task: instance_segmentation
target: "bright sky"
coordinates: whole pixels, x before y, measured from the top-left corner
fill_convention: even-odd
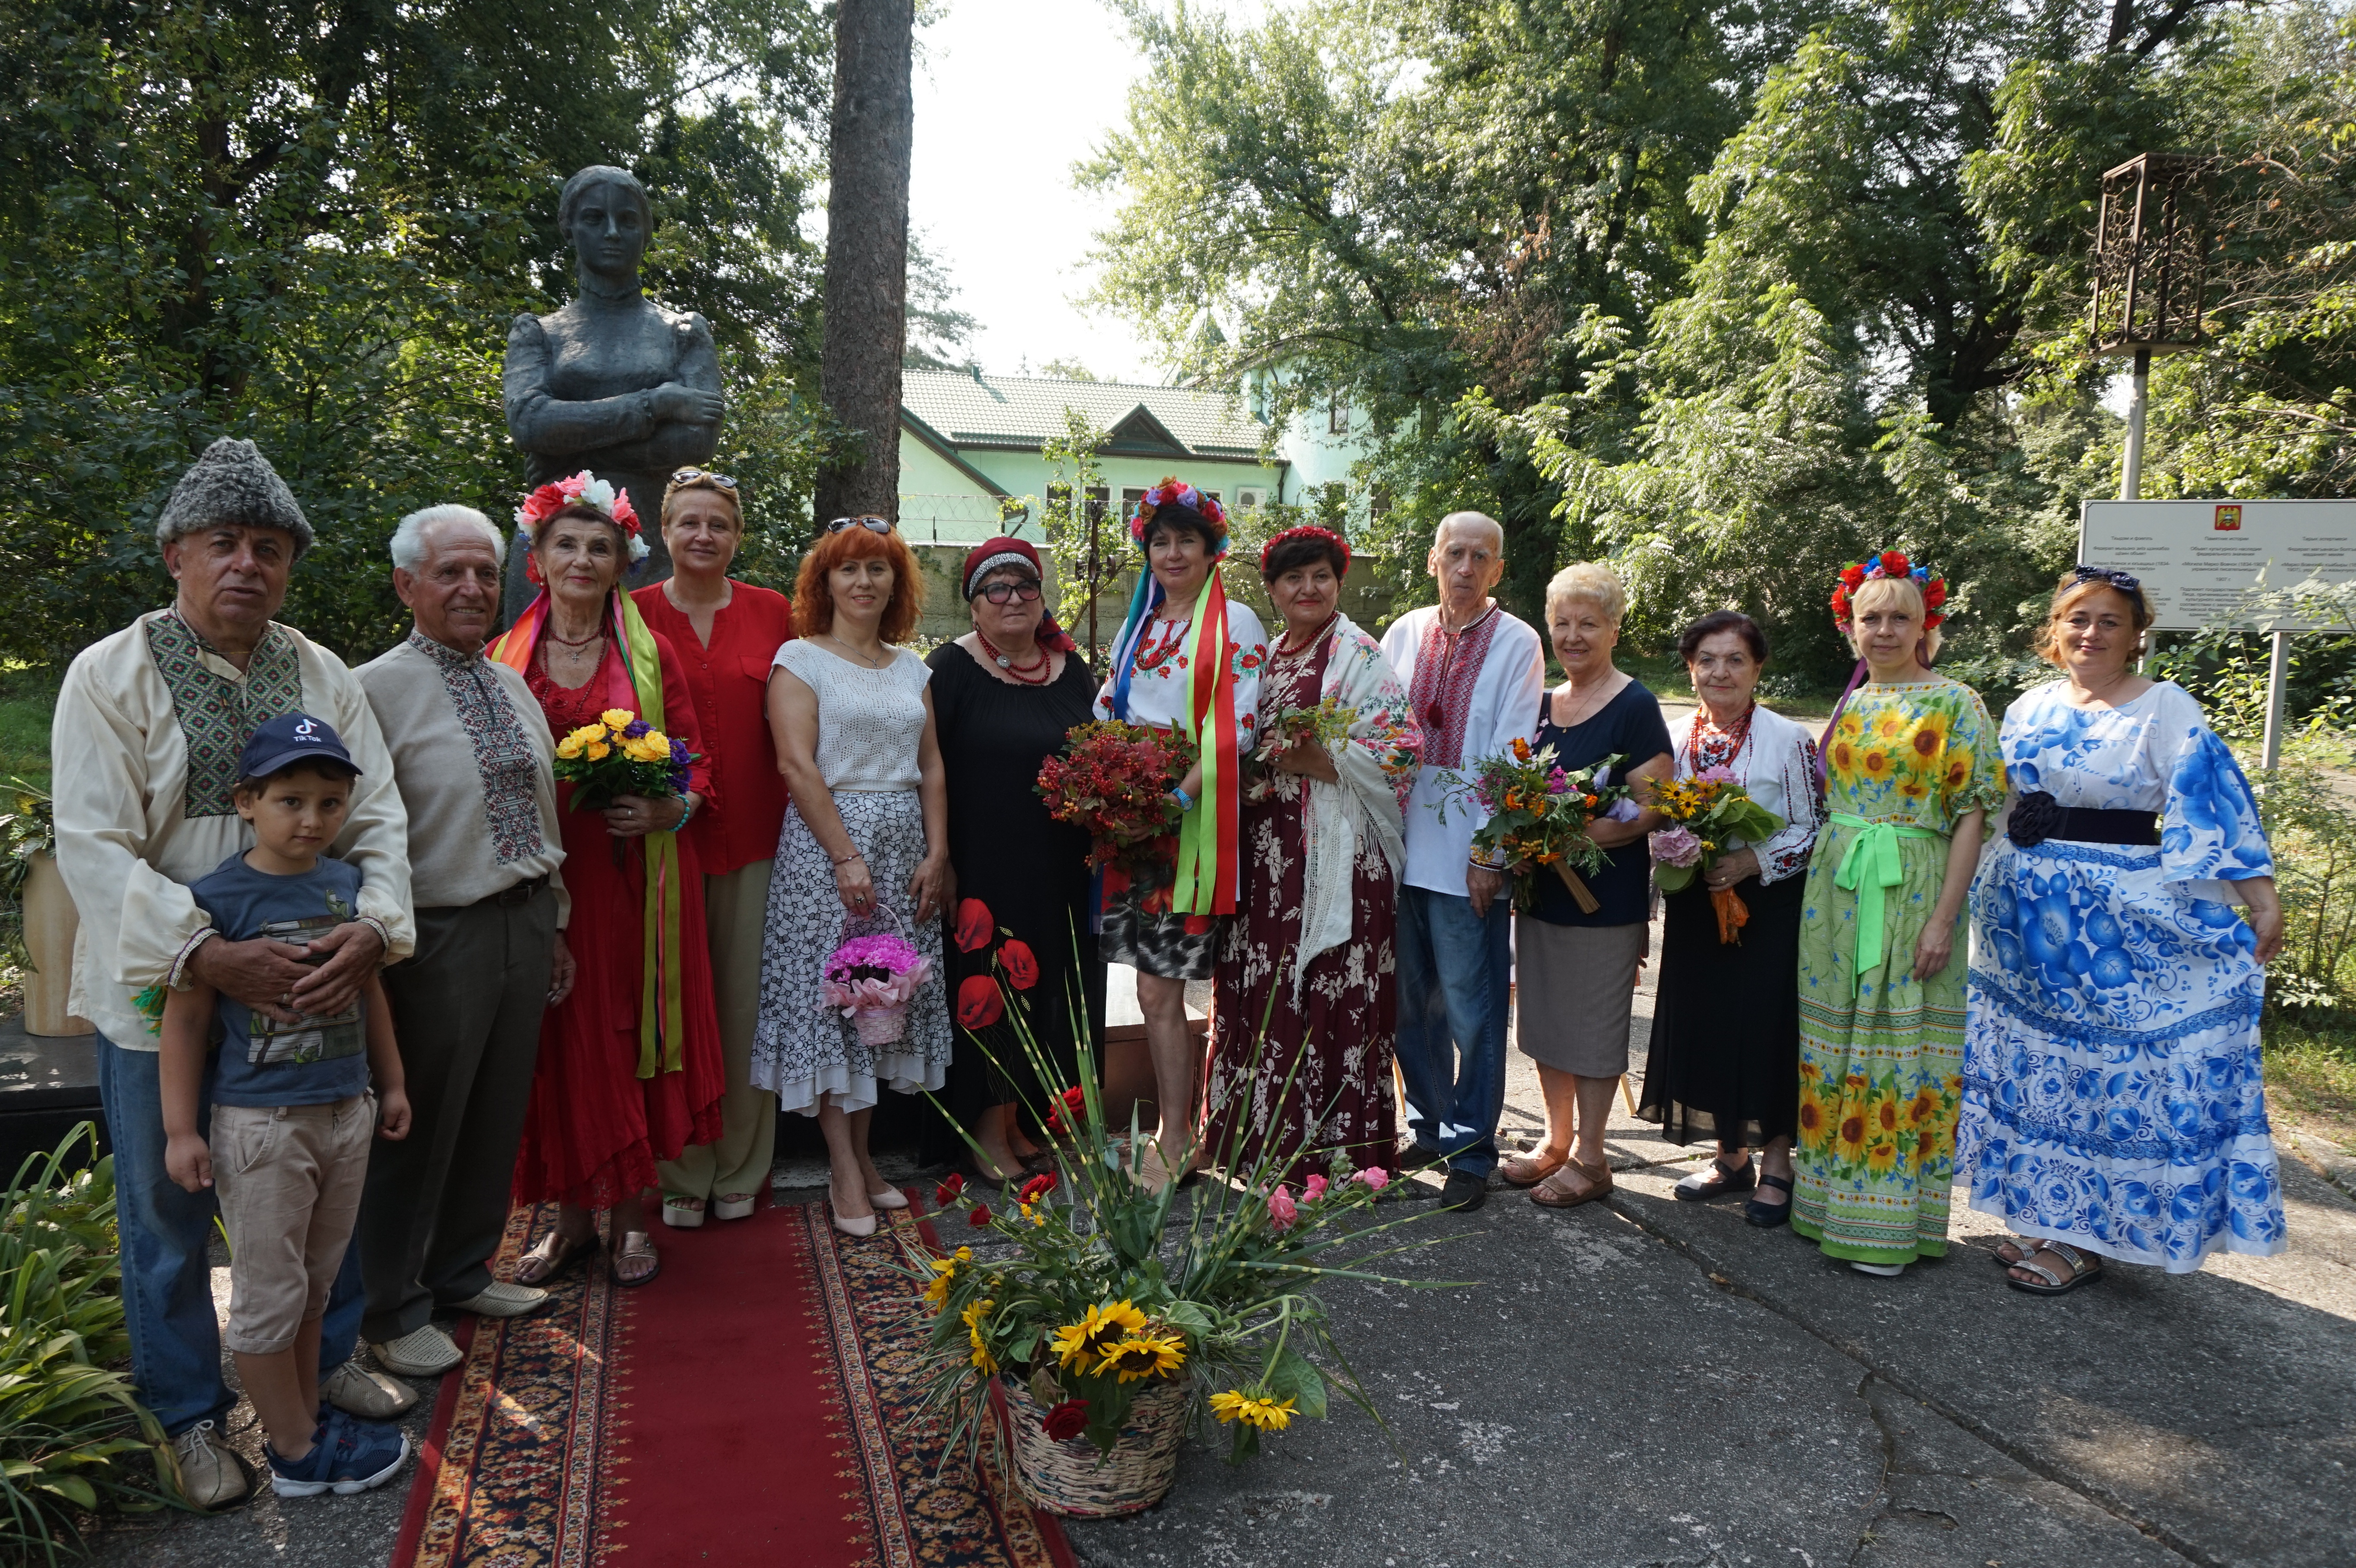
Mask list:
[[[957,290],[953,304],[980,323],[972,348],[986,372],[1015,375],[1026,361],[1034,375],[1051,358],[1076,359],[1101,379],[1159,383],[1164,379],[1147,348],[1118,317],[1085,313],[1071,303],[1090,283],[1082,262],[1092,232],[1109,219],[1110,206],[1073,188],[1071,169],[1118,123],[1139,61],[1125,28],[1102,0],[946,0],[946,15],[918,34],[910,220]]]

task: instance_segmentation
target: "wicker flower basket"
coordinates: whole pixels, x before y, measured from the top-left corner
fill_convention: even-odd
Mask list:
[[[1016,1472],[1023,1488],[1037,1505],[1056,1515],[1084,1518],[1111,1517],[1141,1511],[1160,1503],[1173,1485],[1180,1445],[1185,1434],[1190,1384],[1185,1380],[1158,1381],[1135,1396],[1128,1422],[1111,1452],[1102,1455],[1085,1436],[1055,1441],[1042,1429],[1043,1410],[1023,1378],[1010,1376],[1002,1381],[1005,1419],[1012,1442]]]
[[[898,1043],[905,1037],[909,1009],[905,1003],[895,1007],[860,1009],[853,1014],[852,1021],[857,1037],[863,1046],[876,1048]]]

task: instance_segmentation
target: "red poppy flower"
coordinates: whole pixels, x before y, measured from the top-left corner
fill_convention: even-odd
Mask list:
[[[1023,1185],[1019,1191],[1020,1202],[1033,1203],[1051,1193],[1058,1184],[1058,1175],[1051,1170],[1035,1176]]]
[[[1056,1441],[1063,1441],[1080,1436],[1085,1431],[1088,1423],[1087,1403],[1084,1400],[1072,1399],[1056,1405],[1042,1416],[1042,1429],[1048,1437]]]
[[[991,1211],[986,1204],[977,1204],[969,1213],[969,1223],[973,1229],[985,1227],[991,1222]]]
[[[991,912],[983,901],[972,897],[959,900],[956,912],[955,940],[960,952],[974,952],[989,944],[996,924]]]
[[[960,986],[958,996],[958,1022],[967,1029],[981,1029],[998,1022],[1003,1016],[1003,1003],[997,983],[990,976],[977,975],[967,977]]]
[[[957,1201],[963,1190],[965,1180],[960,1173],[952,1172],[937,1186],[935,1196],[937,1207],[944,1209],[949,1207]]]
[[[1946,586],[1943,579],[1935,579],[1922,590],[1926,608],[1934,609],[1944,603],[1947,594]]]
[[[1058,1102],[1052,1104],[1045,1121],[1046,1130],[1051,1134],[1061,1135],[1066,1129],[1066,1116],[1077,1117],[1083,1113],[1085,1102],[1084,1091],[1076,1086],[1063,1091]]]
[[[1040,971],[1035,956],[1027,944],[1017,939],[1010,938],[1002,944],[998,952],[998,960],[1012,985],[1018,990],[1026,990],[1036,985]]]
[[[1886,550],[1880,554],[1880,565],[1884,573],[1892,576],[1904,576],[1911,571],[1911,565],[1907,557],[1899,551]]]
[[[1860,587],[1866,577],[1866,567],[1861,563],[1851,563],[1840,573],[1840,580],[1843,585],[1851,590]]]

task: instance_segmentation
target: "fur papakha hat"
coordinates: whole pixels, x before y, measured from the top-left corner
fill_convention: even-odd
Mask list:
[[[159,545],[196,529],[223,523],[282,528],[294,535],[298,556],[314,543],[314,531],[287,486],[252,441],[225,437],[216,440],[182,475],[156,519],[155,537]]]

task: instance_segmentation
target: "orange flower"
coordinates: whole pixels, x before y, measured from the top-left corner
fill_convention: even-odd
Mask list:
[[[1517,737],[1513,741],[1514,753],[1517,761],[1527,761],[1532,755],[1531,748],[1526,739]]]

